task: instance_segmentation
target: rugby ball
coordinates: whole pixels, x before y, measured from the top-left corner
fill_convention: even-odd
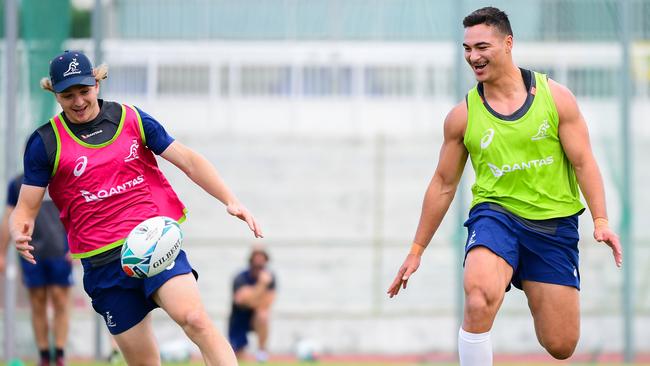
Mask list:
[[[162,216],[157,216],[146,220],[137,225],[129,234],[122,247],[121,256],[121,263],[123,271],[130,277],[141,278],[146,278],[154,276],[158,274],[174,263],[174,261],[181,249],[181,245],[183,240],[183,233],[178,223],[174,220],[168,217]]]

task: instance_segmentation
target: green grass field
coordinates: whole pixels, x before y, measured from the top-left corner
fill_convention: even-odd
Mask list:
[[[351,362],[339,361],[335,362],[327,361],[305,362],[298,362],[289,360],[283,361],[274,361],[265,363],[249,362],[243,362],[239,364],[242,366],[428,366],[458,366],[458,363],[436,362],[365,362],[361,361],[357,362]],[[593,363],[562,361],[548,362],[495,362],[494,366],[546,366],[559,365],[582,366],[650,366],[650,363]],[[70,366],[126,366],[125,362],[110,363],[106,362],[82,361],[74,361],[72,360],[67,363]],[[204,364],[199,361],[194,361],[190,362],[163,362],[163,366],[200,366]],[[9,366],[30,366],[35,365],[35,361],[27,361],[23,363],[13,363]],[[7,364],[1,361],[0,366],[4,366]]]
[[[388,363],[366,362],[353,363],[341,362],[331,363],[333,362],[310,362],[306,363],[302,362],[270,362],[262,364],[251,362],[243,362],[242,366],[333,366],[424,366],[428,365],[435,366],[456,366],[459,364],[453,363]],[[565,361],[566,362],[538,363],[520,363],[522,362],[495,363],[495,366],[536,366],[559,365],[586,366],[598,365],[601,366],[650,366],[650,364],[646,363],[623,364],[621,363],[600,363],[596,364],[588,363],[573,363]],[[112,364],[104,362],[69,362],[67,366],[108,366],[125,365],[125,363]],[[190,362],[186,363],[163,363],[163,365],[170,366],[201,366],[202,362]],[[23,366],[31,366],[35,363],[25,362]],[[5,363],[0,363],[0,366],[5,366]]]
[[[321,362],[301,363],[292,363],[288,362],[282,363],[274,362],[270,362],[262,365],[267,366],[421,366],[425,365],[438,366],[457,366],[457,363],[418,363],[414,364],[394,363],[328,363]],[[632,366],[650,366],[650,364],[630,364],[608,363],[591,364],[583,363],[558,362],[550,363],[515,363],[512,362],[508,363],[495,363],[495,366],[540,366],[555,365],[590,366],[594,365],[605,366]],[[111,364],[105,363],[78,363],[70,362],[68,366],[106,366]],[[191,363],[163,363],[163,365],[178,366],[201,366],[202,362],[195,362]],[[241,366],[258,366],[261,364],[255,363],[242,363]]]

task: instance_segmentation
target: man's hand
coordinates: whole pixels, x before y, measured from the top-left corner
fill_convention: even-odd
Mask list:
[[[31,235],[27,234],[31,231],[28,224],[24,224],[20,232],[17,233],[12,231],[12,236],[16,244],[15,245],[17,251],[24,259],[33,264],[36,264],[36,261],[31,251],[35,249],[29,243],[32,239]]]
[[[390,286],[387,292],[390,298],[396,296],[399,292],[401,287],[402,288],[406,289],[408,281],[410,277],[418,268],[420,264],[421,257],[418,255],[409,253],[406,258],[399,270],[394,280]]]
[[[594,229],[594,238],[599,242],[603,242],[609,246],[612,250],[616,265],[620,268],[622,265],[622,251],[621,246],[618,235],[606,225],[597,225]]]
[[[261,229],[252,215],[244,206],[237,202],[227,205],[227,212],[231,215],[236,217],[246,222],[251,230],[254,234],[256,238],[262,238],[263,236]]]
[[[261,270],[258,275],[258,280],[257,278],[258,283],[264,285],[264,286],[268,286],[272,281],[272,275],[266,270]]]

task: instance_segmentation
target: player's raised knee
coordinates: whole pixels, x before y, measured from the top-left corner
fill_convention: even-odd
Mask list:
[[[488,298],[486,293],[480,289],[476,288],[469,291],[466,296],[465,302],[465,306],[468,311],[473,312],[480,312],[484,311],[488,306]]]
[[[491,293],[480,287],[473,287],[472,289],[466,290],[465,307],[467,312],[474,314],[483,314],[490,313],[496,310],[496,305],[498,305],[500,301],[500,297],[503,294],[497,294]]]

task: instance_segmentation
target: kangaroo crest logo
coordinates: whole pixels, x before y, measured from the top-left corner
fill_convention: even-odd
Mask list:
[[[108,310],[105,314],[105,320],[108,327],[114,327],[117,325],[113,320],[113,316],[111,315],[109,311]]]
[[[471,235],[469,239],[468,238],[467,246],[474,245],[472,244],[476,243],[476,232],[477,231],[473,230]]]
[[[132,145],[130,146],[129,155],[124,158],[125,163],[139,158],[137,151],[139,145],[136,139],[132,139]]]
[[[78,71],[77,66],[79,66],[79,62],[77,62],[76,58],[73,58],[68,67],[67,72],[66,70],[63,74],[64,77],[75,74],[80,74],[81,72],[81,70],[79,70]]]
[[[548,121],[549,120],[544,120],[539,126],[537,134],[536,134],[530,139],[534,141],[536,140],[540,140],[549,137],[548,133],[548,129],[550,129],[550,125]]]

